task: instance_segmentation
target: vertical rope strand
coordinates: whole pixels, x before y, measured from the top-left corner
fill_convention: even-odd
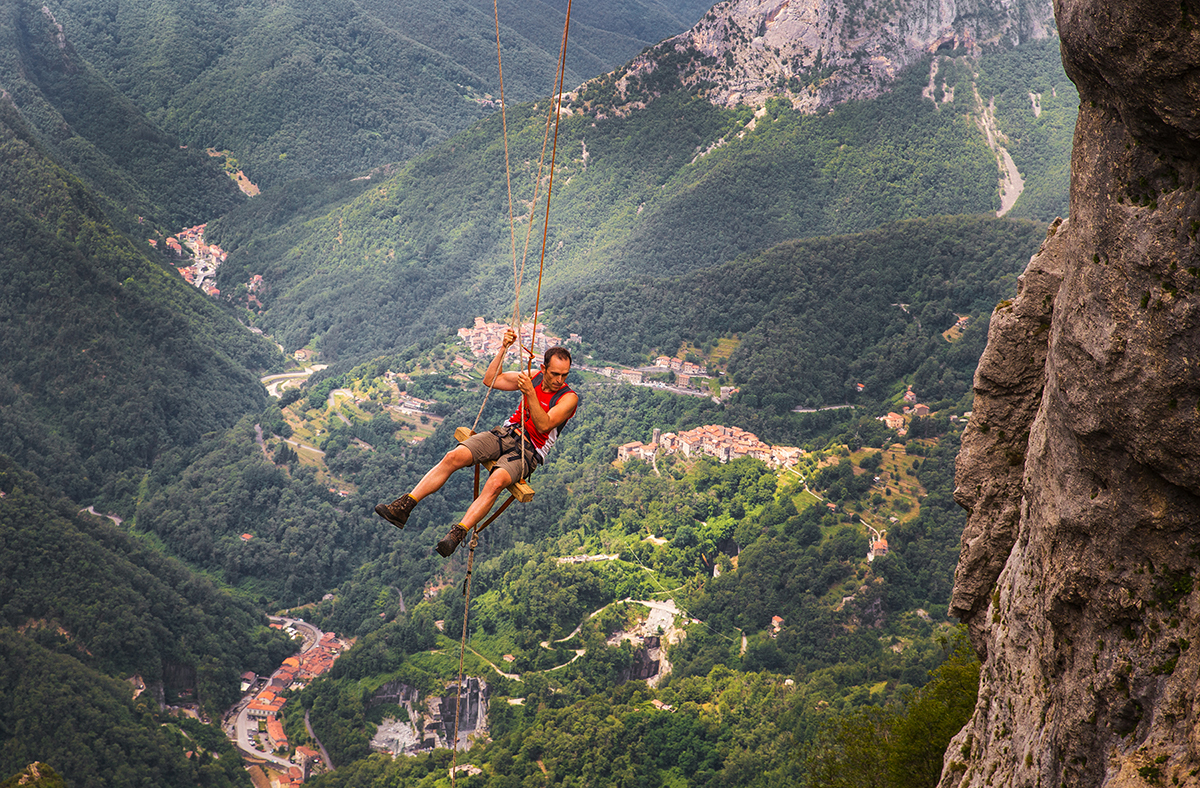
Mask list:
[[[571,9],[571,0],[568,1],[558,65],[558,71],[552,103],[552,110],[547,119],[547,129],[549,128],[551,115],[554,121],[554,131],[550,159],[549,178],[547,187],[537,288],[530,340],[530,355],[526,366],[527,374],[531,374],[533,359],[533,344],[540,312],[540,297],[543,279],[552,193],[556,160],[557,139],[560,126],[562,98],[565,78],[565,68]],[[522,417],[522,469],[524,470],[525,447],[527,439]],[[522,407],[526,399],[522,395]]]
[[[494,1],[498,63],[501,62],[501,107],[505,152],[506,177],[508,184],[510,223],[510,237],[512,241],[516,297],[514,308],[518,349],[524,349],[520,340],[519,301],[531,230],[535,216],[551,120],[553,119],[554,131],[544,213],[543,231],[536,301],[526,366],[527,374],[531,372],[533,355],[533,343],[536,331],[548,231],[550,203],[552,193],[558,134],[561,118],[562,95],[572,0],[568,0],[551,112],[548,114],[527,231],[524,250],[519,271],[516,266],[515,237],[511,183],[511,171],[507,138],[506,108],[504,98],[499,29],[498,0]],[[472,530],[464,589],[465,602],[456,697],[455,721],[452,746],[454,752],[451,770],[451,784],[456,787],[458,742],[462,704],[464,668],[474,554],[479,541],[479,532],[501,514],[514,499],[510,499],[480,527]],[[522,470],[524,470],[525,444],[524,416],[525,398],[522,394],[519,412],[522,436]],[[476,425],[492,388],[490,384],[476,419]],[[478,465],[477,467],[475,496],[478,497]]]

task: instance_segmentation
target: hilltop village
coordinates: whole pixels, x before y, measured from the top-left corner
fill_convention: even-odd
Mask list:
[[[649,366],[640,368],[592,367],[577,359],[574,364],[575,368],[592,372],[624,383],[655,388],[667,389],[679,394],[704,395],[708,393],[707,369],[691,361],[660,355]],[[507,323],[487,322],[484,317],[475,317],[473,326],[458,329],[458,336],[477,359],[486,360],[491,358],[500,350]],[[548,348],[557,345],[582,345],[582,335],[572,333],[566,339],[546,333],[543,323],[528,321],[521,325],[521,341],[532,335],[531,352],[535,360]],[[673,383],[669,384],[648,377],[659,370],[673,373]],[[719,400],[737,392],[735,387],[722,388]],[[471,360],[459,358],[456,363],[468,370],[472,364]]]
[[[473,326],[458,329],[457,333],[476,358],[490,359],[500,350],[505,331],[509,328],[508,323],[488,322],[482,317],[476,317]],[[534,320],[523,322],[520,327],[519,340],[524,344],[532,334],[532,341],[529,347],[534,356],[538,356],[550,347],[564,344],[562,338],[546,333],[544,324],[536,321],[536,315]],[[578,345],[583,341],[579,334],[571,334],[566,342]]]
[[[703,453],[715,457],[722,463],[743,457],[750,457],[761,460],[771,468],[780,468],[794,465],[804,454],[803,449],[787,446],[771,446],[763,442],[753,433],[738,428],[718,425],[708,425],[676,434],[672,432],[662,433],[656,428],[650,444],[634,441],[618,447],[618,460],[639,459],[650,463],[660,450],[665,453],[681,453],[687,458]]]

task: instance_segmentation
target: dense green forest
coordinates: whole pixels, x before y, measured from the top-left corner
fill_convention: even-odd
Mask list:
[[[726,366],[733,383],[743,386],[743,404],[768,418],[798,407],[850,402],[877,402],[890,396],[897,381],[907,377],[930,402],[959,397],[969,386],[985,332],[973,331],[965,344],[949,347],[942,335],[964,314],[978,321],[1014,286],[1016,277],[1045,234],[1040,224],[982,217],[944,217],[893,224],[857,235],[790,241],[757,255],[676,278],[645,278],[581,289],[548,300],[554,322],[563,332],[581,333],[593,353],[628,364],[644,364],[655,350],[673,355],[685,344],[707,348],[720,338],[738,335],[741,341]]]
[[[86,184],[114,227],[139,241],[199,223],[228,210],[241,201],[242,195],[216,162],[200,150],[181,149],[178,139],[150,122],[133,103],[114,88],[65,41],[60,42],[61,27],[47,7],[25,0],[0,1],[0,86],[5,92],[5,103],[16,109],[50,157]]]
[[[957,432],[947,416],[969,409],[970,374],[984,339],[988,306],[1012,291],[1015,276],[1043,233],[1032,223],[977,216],[902,222],[860,235],[789,242],[729,266],[679,277],[615,283],[553,304],[556,319],[572,313],[594,333],[611,324],[631,342],[692,342],[699,352],[730,332],[740,338],[727,375],[751,374],[741,397],[726,405],[583,377],[573,383],[585,404],[535,482],[535,501],[511,510],[485,534],[475,572],[470,645],[496,662],[507,652],[527,681],[498,684],[494,742],[471,756],[479,764],[507,764],[495,778],[511,776],[567,750],[605,761],[608,751],[564,737],[541,743],[542,758],[520,754],[528,737],[568,719],[587,719],[596,703],[619,709],[629,728],[650,737],[662,721],[645,703],[697,702],[759,681],[765,702],[783,692],[790,716],[763,723],[760,706],[743,704],[719,723],[697,709],[690,753],[639,754],[618,773],[697,784],[754,784],[751,775],[800,775],[839,758],[840,736],[866,714],[880,745],[917,712],[928,673],[944,659],[945,612],[963,517],[952,498]],[[458,595],[443,593],[402,611],[400,599],[420,600],[432,584],[461,576],[463,555],[446,564],[430,548],[470,500],[470,480],[461,474],[419,506],[405,531],[397,531],[373,516],[372,506],[404,492],[452,443],[453,426],[472,423],[483,393],[476,379],[451,372],[456,349],[428,341],[347,369],[328,369],[232,431],[170,454],[149,476],[137,509],[137,526],[160,537],[168,548],[268,605],[298,605],[336,587],[335,597],[302,613],[319,626],[363,638],[332,674],[301,693],[289,714],[292,738],[306,740],[299,714],[309,708],[314,729],[342,768],[328,780],[426,778],[441,760],[403,759],[391,765],[369,756],[373,692],[387,681],[402,680],[435,692],[454,672],[434,620],[456,633],[463,620]],[[760,426],[766,440],[800,446],[814,454],[800,471],[812,493],[752,460],[610,465],[616,444],[709,423]],[[664,590],[699,623],[669,653],[675,672],[657,691],[632,689],[621,680],[632,653],[604,642],[626,614],[613,613],[556,649],[537,644],[565,637],[592,613],[625,598],[663,599]],[[840,395],[844,379],[869,381],[859,408],[801,414],[769,398],[787,384],[786,370],[805,368],[811,381],[827,366]],[[407,392],[434,400],[440,426],[418,443],[389,413],[388,372],[404,374]],[[876,419],[913,382],[940,414],[913,422],[905,446]],[[868,564],[866,523],[887,531],[892,552]],[[601,565],[561,565],[558,555],[617,552],[620,559]],[[966,716],[962,702],[933,713],[948,738]],[[499,394],[483,408],[482,423],[497,423],[512,405]],[[806,339],[758,340],[754,337],[787,325],[804,326]],[[303,460],[284,439],[316,442],[324,457]],[[942,337],[962,313],[972,321],[956,342]],[[772,365],[763,355],[773,349],[809,355]],[[353,392],[356,405],[329,409],[334,390]],[[539,679],[541,672],[569,662],[570,648],[585,648],[587,657]],[[255,420],[263,428],[264,446],[256,445]],[[948,693],[961,701],[962,677]],[[917,755],[896,750],[898,764]],[[490,670],[473,660],[472,676]]]
[[[751,109],[723,110],[677,89],[624,118],[577,112],[563,119],[544,283],[547,297],[566,301],[574,290],[632,276],[677,275],[721,264],[788,239],[864,231],[895,220],[951,213],[986,213],[996,210],[995,160],[970,116],[976,107],[965,100],[937,105],[921,96],[929,62],[910,68],[893,92],[872,101],[850,102],[823,116],[804,115],[776,102],[757,118]],[[331,361],[355,361],[455,329],[465,314],[510,311],[514,292],[499,118],[488,118],[351,200],[338,195],[325,215],[306,210],[289,222],[286,212],[303,200],[281,195],[266,208],[250,205],[229,214],[212,228],[213,237],[233,250],[219,277],[222,288],[230,291],[259,272],[271,286],[260,324],[288,349],[312,345]],[[1064,87],[1061,100],[1043,96],[1044,109],[1012,146],[1030,145],[1036,151],[1020,158],[1030,186],[1043,190],[1040,204],[1017,212],[1044,221],[1064,211],[1068,143],[1053,130],[1070,124],[1074,109]],[[509,113],[511,159],[516,162],[517,236],[521,253],[547,105],[515,106]],[[1016,69],[1003,52],[988,59],[995,83],[1011,78],[1034,88],[1063,76],[1038,43],[1031,57],[1054,73]],[[1002,99],[1003,108],[1017,119],[1021,110]],[[531,262],[540,260],[536,237]]]
[[[633,440],[647,440],[653,428],[684,429],[707,423],[728,423],[755,429],[767,441],[803,446],[831,432],[830,414],[792,414],[794,405],[856,400],[874,414],[914,383],[924,401],[955,407],[969,390],[973,369],[984,341],[989,307],[1013,290],[1016,275],[1043,234],[1033,223],[987,218],[954,218],[905,222],[860,235],[786,243],[749,260],[676,279],[639,281],[590,290],[554,308],[568,329],[588,331],[595,344],[640,359],[653,341],[672,353],[684,339],[700,345],[734,333],[742,338],[728,365],[732,381],[743,384],[743,394],[723,408],[706,398],[653,395],[648,390],[580,385],[585,402],[557,461],[584,464],[611,460],[612,447]],[[476,385],[441,374],[408,383],[412,393],[437,399],[451,426],[416,444],[397,439],[398,427],[377,405],[344,423],[331,417],[314,440],[332,474],[351,483],[356,494],[344,501],[305,466],[257,447],[252,418],[244,419],[235,430],[167,454],[150,474],[137,511],[138,525],[161,536],[179,557],[216,571],[276,604],[295,604],[348,577],[356,566],[381,558],[392,535],[374,528],[373,503],[396,496],[398,484],[411,484],[451,446],[453,425],[473,422],[481,396]],[[330,370],[315,378],[307,393],[284,404],[292,418],[323,413],[333,388],[375,384],[388,368],[402,373],[443,350],[414,347],[338,374]],[[535,502],[506,517],[517,542],[573,531],[571,512],[582,513],[564,483],[551,480]],[[388,581],[412,596],[438,563],[427,550],[402,550],[390,560],[398,574]],[[443,530],[465,506],[466,482],[460,480],[422,506],[422,523]],[[282,412],[270,405],[257,419],[267,432],[292,437]],[[973,321],[956,343],[942,337],[961,313]],[[490,401],[482,422],[500,422],[507,404]],[[859,431],[875,445],[883,437],[874,421]],[[416,535],[434,543],[414,525],[399,536],[403,544]],[[257,537],[248,544],[239,537],[248,531]]]
[[[191,146],[232,150],[253,181],[270,187],[293,179],[363,171],[409,158],[460,131],[494,110],[500,95],[492,4],[474,0],[446,3],[339,0],[320,4],[260,2],[231,6],[211,0],[185,3],[171,0],[132,5],[111,0],[66,0],[56,8],[68,39],[155,122]],[[646,46],[690,26],[708,7],[698,0],[648,0],[614,4],[585,0],[574,3],[566,85],[571,87],[630,58]],[[527,101],[552,92],[566,6],[553,1],[500,4],[505,64],[505,89],[509,101]]]
[[[532,779],[555,785],[582,785],[584,775],[596,784],[621,786],[648,785],[749,786],[934,786],[946,745],[973,708],[979,666],[960,637],[934,649],[945,659],[925,686],[889,706],[867,705],[844,714],[828,713],[823,688],[831,679],[823,674],[802,685],[788,685],[771,673],[714,668],[708,675],[677,680],[656,691],[637,681],[581,698],[560,690],[536,676],[526,679],[522,706],[505,704],[511,684],[499,678],[493,700],[492,741],[457,759],[477,765],[482,773],[460,779],[466,786],[508,788]],[[377,754],[355,760],[315,783],[320,786],[432,786],[452,761],[448,750],[396,759]],[[321,682],[319,693],[301,695],[301,702],[335,704],[332,683]],[[354,700],[350,690],[336,707],[341,711]]]
[[[870,741],[860,731],[855,746],[876,749],[901,774],[921,760],[924,777],[891,785],[928,785],[928,766],[969,713],[977,664],[943,622],[962,517],[952,498],[957,433],[945,416],[912,426],[913,439],[903,446],[875,420],[857,413],[793,415],[809,423],[812,455],[800,468],[810,488],[836,507],[832,511],[800,485],[754,461],[658,459],[657,470],[639,461],[610,466],[613,443],[660,429],[721,419],[711,403],[595,381],[579,385],[587,404],[556,457],[535,475],[536,499],[499,520],[485,533],[475,567],[467,673],[490,676],[492,741],[464,757],[485,769],[473,785],[507,785],[545,767],[554,783],[575,784],[582,758],[613,784],[679,780],[690,785],[804,784],[805,775],[837,761],[859,716],[878,718]],[[420,505],[404,532],[376,522],[394,548],[361,566],[335,596],[303,612],[314,623],[362,638],[331,674],[297,695],[289,714],[289,735],[304,741],[303,710],[339,767],[329,784],[418,784],[446,766],[443,754],[393,760],[369,755],[368,738],[381,719],[372,695],[386,682],[402,681],[432,693],[455,675],[457,644],[438,635],[435,619],[451,634],[462,628],[462,598],[451,590],[401,611],[401,598],[417,600],[440,564],[429,548],[469,497],[469,479],[459,479]],[[444,448],[458,412],[423,445],[388,447],[396,425],[383,413],[334,428],[324,442],[327,464],[357,484],[352,511],[397,493]],[[674,674],[656,690],[622,680],[632,653],[605,640],[629,620],[626,598],[674,600],[700,623],[687,626],[687,638],[669,650]],[[400,368],[418,359],[395,357],[329,379],[284,407],[313,414],[328,385],[370,391],[382,366]],[[864,521],[888,526],[892,552],[867,564]],[[457,408],[476,398],[442,375],[437,399]],[[497,663],[504,652],[516,655],[517,682],[497,677],[475,653]],[[619,552],[612,562],[565,566],[558,555]],[[957,654],[929,683],[928,675],[951,653]],[[461,577],[462,555],[450,563],[452,577]],[[652,699],[676,708],[674,715],[652,707]],[[585,649],[585,658],[569,663],[571,649]],[[571,630],[603,608],[577,635]],[[772,615],[784,622],[773,634]],[[929,726],[938,733],[915,738]]]
[[[230,425],[240,413],[262,406],[263,390],[250,371],[277,365],[279,354],[267,341],[248,332],[225,310],[190,286],[168,265],[153,259],[114,227],[93,192],[55,161],[11,102],[0,102],[0,353],[5,361],[0,377],[0,450],[80,502],[113,495],[112,485],[136,486],[140,473],[122,477],[127,468],[148,468],[164,448],[194,442],[205,432]]]
[[[269,671],[296,648],[283,633],[269,628],[262,613],[244,600],[239,602],[150,543],[135,538],[105,518],[76,511],[78,506],[51,493],[37,478],[0,455],[0,685],[1,774],[8,775],[39,759],[47,762],[73,786],[130,784],[227,786],[249,784],[231,747],[218,728],[174,722],[160,712],[159,702],[194,702],[207,714],[217,718],[237,697],[241,670]],[[188,762],[183,756],[187,749],[230,756],[220,764],[209,753]],[[146,691],[136,700],[129,679],[137,675],[145,682]]]

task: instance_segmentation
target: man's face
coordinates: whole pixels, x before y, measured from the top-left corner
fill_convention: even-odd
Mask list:
[[[566,384],[566,380],[570,370],[570,362],[559,356],[553,356],[550,361],[549,364],[543,367],[543,389],[550,392],[554,392],[560,389]]]

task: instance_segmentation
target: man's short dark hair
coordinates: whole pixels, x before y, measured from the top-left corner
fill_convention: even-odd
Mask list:
[[[547,349],[544,355],[543,365],[548,367],[551,359],[557,356],[564,358],[570,366],[572,359],[570,352],[565,347],[559,346],[555,346]]]

